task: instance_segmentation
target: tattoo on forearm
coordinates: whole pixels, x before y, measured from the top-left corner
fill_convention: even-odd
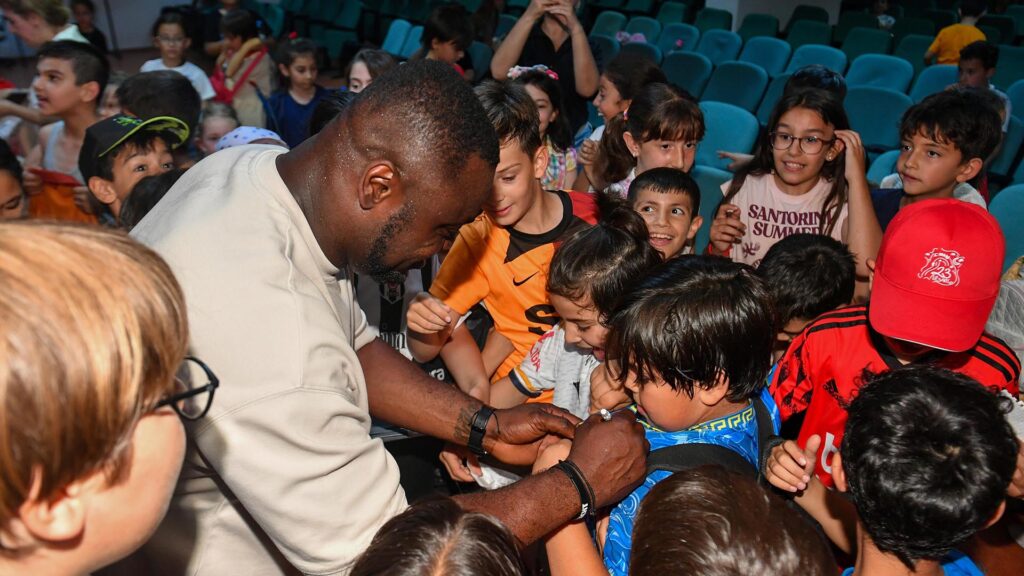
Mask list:
[[[456,421],[453,436],[454,440],[464,445],[468,442],[471,425],[475,412],[473,406],[466,406],[460,409]]]

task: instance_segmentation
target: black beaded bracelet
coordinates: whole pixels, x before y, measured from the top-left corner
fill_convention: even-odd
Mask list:
[[[580,513],[576,519],[578,520],[594,516],[596,513],[596,498],[592,488],[587,481],[578,467],[571,461],[563,460],[551,467],[560,470],[565,473],[579,494],[581,505]]]
[[[482,406],[475,414],[472,419],[470,429],[467,445],[471,452],[478,456],[485,456],[487,453],[483,445],[483,441],[486,433],[486,428],[489,421],[495,410],[488,406]]]

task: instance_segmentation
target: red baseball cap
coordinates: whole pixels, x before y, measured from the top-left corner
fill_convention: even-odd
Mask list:
[[[889,225],[883,237],[876,262],[869,308],[869,320],[873,328],[882,335],[942,350],[958,352],[972,348],[980,337],[999,292],[1005,246],[1004,237],[996,220],[982,207],[955,199],[938,199],[918,202],[901,209]]]

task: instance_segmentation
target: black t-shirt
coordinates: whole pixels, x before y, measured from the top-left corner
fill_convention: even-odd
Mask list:
[[[888,225],[896,215],[900,208],[903,199],[905,195],[903,189],[876,189],[871,191],[871,198],[874,209],[881,228],[884,233]]]
[[[104,34],[97,28],[93,28],[91,32],[86,32],[79,29],[80,33],[100,52],[105,55],[108,53],[108,49],[107,40]]]
[[[573,134],[587,121],[588,115],[586,104],[594,95],[580,96],[576,90],[573,60],[572,40],[568,37],[556,51],[552,40],[543,32],[540,21],[531,31],[517,64],[524,66],[542,64],[555,71],[558,75],[566,112]],[[600,70],[601,56],[599,48],[590,40],[589,45]]]

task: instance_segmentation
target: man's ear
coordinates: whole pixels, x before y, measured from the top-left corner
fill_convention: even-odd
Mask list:
[[[979,158],[972,158],[961,165],[958,170],[956,177],[956,181],[959,183],[967,182],[976,177],[983,167],[984,165],[984,160]]]
[[[97,176],[89,177],[88,185],[89,189],[96,198],[101,202],[108,205],[113,204],[118,198],[112,182]]]
[[[719,371],[716,376],[715,383],[710,388],[706,388],[699,386],[695,386],[695,395],[701,402],[707,406],[712,406],[716,405],[724,399],[728,393],[729,383],[729,379],[723,371]]]
[[[629,151],[630,151],[634,158],[638,157],[640,150],[640,145],[629,131],[625,131],[623,134],[623,139]]]
[[[533,175],[535,179],[541,179],[545,175],[549,162],[550,157],[548,149],[546,145],[542,144],[534,154],[533,165]]]
[[[385,160],[379,160],[369,166],[364,173],[358,192],[359,205],[364,210],[370,210],[382,203],[390,201],[402,202],[404,194],[401,179],[392,163]]]
[[[842,457],[838,451],[834,453],[831,466],[832,470],[831,474],[836,488],[841,492],[846,492],[849,490],[849,486],[847,482],[845,471],[842,464]]]
[[[94,81],[90,81],[79,86],[80,98],[85,102],[96,101],[99,99],[101,92],[99,83]]]

